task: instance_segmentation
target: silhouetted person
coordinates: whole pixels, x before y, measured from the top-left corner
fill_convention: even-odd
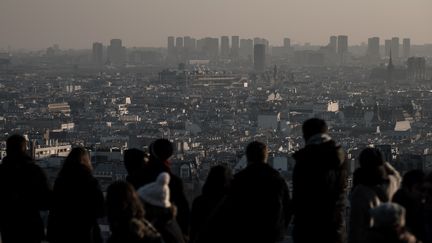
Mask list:
[[[324,120],[313,118],[304,122],[302,129],[305,142],[305,147],[296,152],[293,156],[296,162],[293,173],[293,189],[294,221],[293,238],[295,243],[327,242],[338,243],[344,242],[346,238],[345,230],[346,228],[345,218],[346,198],[347,176],[347,165],[343,149],[329,136],[327,126]]]
[[[127,182],[117,181],[112,184],[108,187],[106,200],[108,221],[110,226],[111,235],[107,243],[163,243],[160,235],[151,223],[144,219],[145,212],[142,204],[133,186]]]
[[[92,175],[92,166],[88,152],[82,147],[73,148],[65,160],[56,180],[53,188],[54,196],[53,201],[49,216],[48,225],[48,233],[49,241],[53,243],[73,243],[77,242],[84,243],[97,243],[102,242],[97,219],[104,216],[104,198],[98,182]]]
[[[126,181],[133,185],[135,189],[137,189],[144,184],[142,175],[145,164],[145,160],[146,156],[144,151],[138,149],[132,148],[134,149],[129,149],[125,151],[124,152],[124,164],[128,174],[126,178]]]
[[[393,197],[392,201],[404,207],[406,211],[406,226],[409,231],[415,235],[417,239],[422,240],[424,236],[424,232],[425,228],[423,217],[423,196],[422,192],[425,175],[422,170],[411,170],[404,175],[402,181],[402,187],[397,191]]]
[[[51,191],[47,179],[46,175],[43,171],[26,153],[26,139],[20,135],[12,135],[7,139],[6,150],[7,155],[0,166],[0,231],[3,243],[39,243],[44,237],[44,225],[40,215],[40,211],[48,209]]]
[[[423,240],[423,243],[432,243],[432,172],[430,172],[426,177],[423,185],[423,189],[424,207],[423,220],[425,224],[425,232]]]
[[[195,199],[192,205],[191,216],[191,220],[190,241],[191,243],[195,241],[198,233],[202,230],[204,226],[207,222],[210,216],[216,208],[227,193],[233,176],[231,170],[227,166],[219,165],[212,168],[211,169],[205,182],[202,189],[202,194]]]
[[[350,200],[351,202],[351,208],[349,224],[349,243],[361,243],[365,242],[366,233],[371,225],[371,218],[370,211],[382,203],[389,202],[400,185],[400,174],[387,162],[385,162],[380,151],[374,148],[365,148],[360,154],[359,159],[360,167],[355,171],[356,180],[358,183],[353,190]]]
[[[416,243],[416,237],[409,232],[405,228],[405,209],[401,206],[397,204],[393,203],[383,203],[375,208],[371,209],[371,214],[373,221],[373,226],[367,230],[366,234],[366,238],[365,242],[370,243]]]
[[[230,189],[225,199],[212,215],[204,229],[198,236],[197,242],[207,243],[214,242],[263,242],[270,243],[279,241],[283,238],[291,218],[291,203],[287,184],[277,171],[267,164],[268,153],[268,149],[266,145],[260,142],[255,141],[250,143],[246,149],[246,155],[248,163],[247,167],[235,175],[232,181]]]
[[[171,172],[171,164],[170,159],[173,154],[174,150],[173,144],[169,140],[165,139],[158,139],[152,143],[149,147],[150,158],[143,171],[142,178],[143,184],[139,186],[142,186],[154,182],[160,173],[165,172],[169,174],[171,179],[169,184],[170,192],[170,197],[171,201],[177,208],[177,221],[181,228],[185,238],[188,238],[189,230],[190,217],[190,213],[189,204],[185,196],[182,180]]]
[[[168,185],[170,180],[169,173],[163,172],[157,177],[156,181],[148,184],[138,189],[138,194],[142,201],[143,201],[146,214],[145,216],[147,220],[151,222],[161,235],[163,239],[164,243],[184,243],[184,236],[176,220],[176,207],[170,202],[170,190]]]

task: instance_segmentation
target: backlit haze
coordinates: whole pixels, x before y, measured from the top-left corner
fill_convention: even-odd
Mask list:
[[[198,38],[207,36],[238,35],[249,38],[258,36],[267,38],[272,45],[281,45],[283,37],[290,37],[293,43],[303,43],[308,42],[319,45],[326,44],[329,36],[341,34],[350,36],[350,45],[366,42],[368,37],[377,36],[388,38],[393,36],[410,37],[413,44],[432,43],[432,30],[429,26],[432,22],[432,0],[264,0],[57,0],[0,0],[0,49],[15,48],[41,49],[56,43],[63,48],[88,48],[93,41],[107,42],[113,38],[121,38],[125,46],[166,46],[166,37],[170,35],[177,36],[193,36]]]

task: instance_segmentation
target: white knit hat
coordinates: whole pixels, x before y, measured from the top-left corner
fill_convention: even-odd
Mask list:
[[[170,179],[169,173],[163,172],[157,178],[155,182],[146,185],[138,189],[137,193],[142,200],[147,203],[151,205],[160,207],[167,208],[171,207],[170,196],[170,191],[168,186]]]

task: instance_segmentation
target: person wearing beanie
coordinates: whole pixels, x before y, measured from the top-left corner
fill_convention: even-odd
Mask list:
[[[368,231],[364,242],[373,243],[380,243],[384,242],[389,243],[413,243],[417,242],[415,236],[413,235],[405,229],[405,209],[401,206],[395,203],[384,203],[370,210],[370,214],[372,219],[372,227]]]
[[[142,174],[140,175],[141,183],[138,188],[139,188],[155,181],[159,174],[165,172],[169,174],[170,179],[168,185],[170,193],[170,202],[174,204],[177,209],[177,221],[182,231],[183,235],[186,240],[186,242],[189,237],[190,209],[184,192],[183,181],[178,177],[172,173],[170,159],[174,152],[174,146],[168,139],[158,139],[149,146],[149,153],[150,155],[149,160],[146,164]]]
[[[183,234],[176,220],[176,207],[170,202],[170,190],[169,186],[170,180],[170,174],[166,172],[162,172],[157,177],[155,181],[144,186],[138,189],[137,192],[144,205],[146,214],[145,217],[158,231],[161,235],[165,243],[183,243],[185,242]]]

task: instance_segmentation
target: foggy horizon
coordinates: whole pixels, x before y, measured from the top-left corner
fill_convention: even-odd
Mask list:
[[[227,0],[211,1],[186,0],[181,2],[132,0],[122,1],[111,0],[105,1],[101,0],[89,1],[81,0],[73,1],[61,0],[57,1],[43,0],[34,1],[26,0],[3,0],[0,12],[0,35],[0,49],[5,49],[9,46],[13,49],[42,49],[57,43],[62,49],[90,49],[92,42],[101,42],[106,46],[110,39],[118,38],[123,40],[124,45],[128,47],[165,47],[168,36],[216,37],[238,35],[242,38],[264,37],[268,39],[273,46],[280,46],[284,37],[290,37],[293,44],[303,44],[308,42],[314,45],[326,45],[330,35],[349,35],[349,45],[356,45],[367,42],[367,38],[377,36],[383,40],[396,36],[401,38],[411,38],[413,45],[432,43],[432,31],[421,28],[432,22],[432,16],[428,12],[432,7],[432,2],[427,0],[404,1],[400,0],[387,0],[379,1],[367,0],[359,2],[339,0],[320,1],[312,0],[303,1],[297,0],[284,1],[280,0],[261,1],[257,0],[241,0],[231,1]]]

